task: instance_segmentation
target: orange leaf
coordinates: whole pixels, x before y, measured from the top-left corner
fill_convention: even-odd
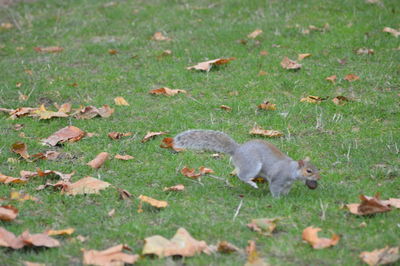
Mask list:
[[[56,53],[61,52],[65,49],[64,48],[57,46],[51,46],[49,47],[36,47],[33,49],[37,52]]]
[[[390,264],[394,263],[400,259],[399,248],[400,247],[386,247],[382,249],[376,249],[370,252],[361,252],[359,256],[364,262],[371,266],[379,265],[383,265]]]
[[[229,63],[231,61],[237,59],[233,57],[230,58],[220,58],[203,62],[202,62],[190,67],[187,67],[188,70],[192,70],[192,69],[196,70],[207,71],[207,72],[215,65],[220,65]]]
[[[27,145],[25,143],[21,142],[17,142],[11,145],[11,151],[18,154],[25,159],[28,159],[30,157],[27,151]]]
[[[6,183],[4,184],[13,183],[25,183],[29,180],[28,179],[21,177],[23,178],[16,178],[9,176],[4,175],[0,173],[0,183]]]
[[[285,58],[280,62],[282,63],[280,63],[283,68],[289,70],[297,70],[301,68],[302,66],[303,65],[299,64],[295,61],[291,60],[287,57],[283,57]]]
[[[304,59],[312,56],[312,54],[308,53],[304,53],[302,54],[298,54],[298,60],[300,61]]]
[[[242,250],[234,245],[226,241],[219,241],[217,245],[217,251],[221,253],[228,254],[235,252],[242,252]]]
[[[153,198],[147,196],[141,195],[137,198],[139,198],[141,202],[145,202],[149,204],[154,207],[159,208],[164,208],[168,206],[168,202],[164,201],[157,200]]]
[[[118,51],[115,49],[109,49],[108,52],[110,55],[114,55],[118,54]]]
[[[83,178],[74,183],[65,187],[64,193],[68,195],[87,194],[98,194],[100,190],[102,190],[110,186],[110,183],[102,181],[98,179],[89,176],[84,178]]]
[[[0,228],[0,246],[7,247],[14,249],[19,249],[25,246],[33,246],[37,247],[42,246],[50,248],[52,247],[56,247],[60,246],[59,241],[50,237],[46,234],[30,234],[28,230],[24,232],[19,236],[17,237],[12,233],[8,231],[1,227]]]
[[[47,230],[45,233],[50,236],[61,235],[70,235],[74,233],[75,231],[75,229],[73,228],[65,228],[67,229],[55,230]]]
[[[263,129],[260,127],[256,125],[251,129],[249,133],[255,135],[257,135],[269,137],[280,137],[284,135],[282,132],[275,130],[267,130]]]
[[[194,179],[196,179],[201,176],[201,173],[195,173],[195,169],[193,168],[191,168],[191,169],[185,166],[181,171],[182,174],[187,177]]]
[[[262,218],[260,219],[254,219],[250,222],[252,223],[247,224],[247,227],[254,231],[267,236],[271,236],[277,225],[276,226],[276,222],[280,220],[279,218],[271,218],[273,219],[266,218]]]
[[[94,169],[97,169],[101,167],[105,162],[108,159],[109,155],[107,152],[100,152],[95,158],[86,164],[88,165]]]
[[[375,197],[370,197],[362,195],[360,195],[361,204],[347,204],[346,206],[349,210],[352,213],[358,215],[368,215],[390,211],[392,209],[385,202],[380,200],[379,198],[379,194],[375,195]]]
[[[123,137],[130,136],[132,135],[132,132],[123,133],[119,132],[110,132],[108,135],[108,137],[115,140],[115,139],[119,139]]]
[[[205,166],[201,166],[200,168],[199,166],[199,171],[201,175],[203,175],[215,173],[212,169],[204,167]]]
[[[171,96],[175,95],[179,93],[188,93],[184,90],[178,89],[172,89],[165,87],[164,87],[157,89],[153,89],[149,91],[150,94],[161,95]]]
[[[352,74],[349,74],[345,76],[344,80],[346,80],[350,82],[352,82],[360,79],[360,77],[356,75]]]
[[[156,137],[154,136],[164,135],[168,133],[166,132],[148,132],[144,137],[141,142],[143,143],[146,142],[152,138]]]
[[[321,231],[321,228],[315,228],[311,226],[303,230],[302,237],[302,239],[309,243],[315,249],[323,249],[328,247],[337,245],[340,239],[340,235],[333,234],[332,238],[319,238],[318,236],[318,232]]]
[[[220,108],[227,111],[232,111],[232,108],[226,105],[221,105]]]
[[[265,101],[259,105],[258,106],[259,109],[266,110],[276,110],[276,104],[273,104],[268,101]]]
[[[130,155],[122,155],[118,154],[113,157],[116,159],[123,160],[127,161],[125,160],[130,160],[134,159],[134,157]]]
[[[138,255],[127,254],[121,251],[126,250],[132,250],[128,246],[120,244],[120,245],[115,246],[102,251],[94,250],[88,250],[82,249],[83,255],[83,264],[88,265],[94,265],[103,266],[116,265],[133,264],[139,259]]]
[[[15,219],[17,217],[18,213],[18,209],[10,205],[2,205],[4,206],[0,206],[0,220],[5,221],[11,221]]]
[[[85,136],[85,132],[74,126],[68,126],[66,127],[61,129],[54,133],[46,139],[42,140],[42,142],[51,146],[55,146],[56,145],[60,142],[61,143],[68,141],[70,142],[74,142],[78,141],[84,137]]]
[[[254,39],[261,34],[262,34],[263,31],[261,29],[257,29],[251,33],[246,36],[249,38]]]
[[[111,108],[110,107],[110,106],[105,104],[103,107],[99,108],[97,108],[93,106],[88,106],[81,109],[74,113],[73,116],[78,119],[89,119],[93,118],[97,116],[101,116],[103,118],[107,118],[111,116],[114,113],[115,109]]]
[[[324,79],[333,83],[335,83],[337,78],[337,76],[336,75],[332,75],[332,76],[327,77]]]
[[[129,105],[129,103],[122,97],[118,97],[114,98],[114,101],[116,105],[130,106]]]
[[[175,139],[168,137],[163,139],[161,144],[160,145],[161,148],[167,148],[175,150],[177,152],[184,150],[183,148],[175,148],[173,144],[173,140]]]
[[[166,187],[162,190],[165,191],[183,191],[185,189],[184,185],[180,184],[177,185],[169,187]]]

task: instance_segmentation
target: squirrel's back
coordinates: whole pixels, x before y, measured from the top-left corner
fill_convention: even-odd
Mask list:
[[[179,148],[188,149],[207,150],[226,153],[233,155],[235,151],[239,146],[233,139],[223,132],[210,130],[189,130],[181,133],[174,137],[174,147]]]

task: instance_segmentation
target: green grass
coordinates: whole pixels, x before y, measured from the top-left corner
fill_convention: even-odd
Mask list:
[[[399,164],[399,109],[400,63],[399,39],[381,31],[385,27],[400,28],[396,1],[382,1],[383,5],[373,5],[358,1],[227,1],[116,1],[116,6],[102,7],[107,1],[84,0],[80,1],[37,1],[0,7],[0,23],[11,22],[15,26],[10,30],[0,29],[0,108],[16,108],[22,106],[38,107],[43,102],[52,110],[52,103],[72,102],[73,106],[109,104],[117,110],[109,119],[95,118],[91,120],[62,119],[40,120],[33,118],[7,119],[7,114],[0,114],[0,173],[17,177],[20,170],[49,169],[68,173],[76,170],[74,181],[88,175],[99,178],[131,192],[135,198],[141,194],[168,201],[171,206],[159,212],[146,207],[143,213],[137,213],[138,201],[122,201],[115,190],[109,188],[100,194],[70,197],[51,190],[39,191],[34,190],[45,180],[35,179],[25,185],[0,185],[0,197],[7,197],[11,190],[22,190],[41,199],[42,204],[11,202],[21,211],[15,222],[0,222],[0,226],[17,234],[29,229],[33,234],[47,229],[76,228],[75,236],[81,234],[89,239],[83,244],[73,237],[62,239],[62,247],[49,249],[0,250],[0,260],[2,265],[19,265],[25,260],[55,265],[81,264],[82,260],[81,248],[101,250],[120,243],[127,243],[137,253],[141,252],[144,238],[156,234],[171,238],[179,227],[184,227],[196,238],[211,244],[224,239],[244,248],[248,240],[255,239],[260,253],[271,265],[360,265],[359,252],[399,245],[399,210],[370,217],[356,217],[341,208],[342,204],[358,202],[358,194],[372,195],[379,191],[383,198],[400,197]],[[211,158],[210,153],[189,151],[177,154],[159,148],[160,137],[145,143],[139,142],[147,131],[168,131],[171,136],[188,129],[200,128],[224,131],[240,143],[255,138],[247,133],[255,123],[267,129],[275,129],[286,133],[284,138],[269,140],[294,159],[309,157],[321,171],[322,179],[317,190],[312,191],[298,181],[288,196],[278,199],[272,198],[265,183],[257,190],[229,176],[232,167],[227,156],[219,160]],[[25,141],[31,154],[52,149],[39,144],[41,139],[70,124],[99,135],[64,145],[57,150],[69,155],[64,160],[9,163],[7,159],[17,157],[8,150],[15,141]],[[342,236],[338,246],[317,251],[301,241],[301,230],[310,225],[321,227],[327,237],[334,231]],[[203,186],[183,177],[178,171],[185,165],[192,167],[206,166],[214,169],[218,176],[229,178],[234,187],[229,189],[220,181],[205,176],[202,180]],[[243,265],[246,258],[239,255],[201,255],[184,260],[188,265]],[[245,225],[253,218],[284,217],[273,237],[264,237],[250,231]],[[85,164],[102,151],[131,154],[137,159],[127,162],[110,160],[98,171],[91,169]],[[199,62],[221,57],[237,57],[235,61],[207,73],[190,71],[184,68]],[[283,70],[279,64],[285,55],[295,60],[298,53],[311,53],[312,57],[302,60],[303,68],[296,72]],[[187,90],[189,94],[170,97],[148,95],[148,90],[162,86]],[[329,96],[329,100],[317,105],[299,102],[300,98],[308,95]],[[66,49],[58,54],[36,53],[33,47],[60,45]],[[106,134],[112,131],[134,132],[134,136],[117,141],[110,140]],[[264,30],[262,35],[244,45],[236,42],[257,28]],[[266,99],[277,104],[278,111],[257,111],[255,107]],[[327,22],[330,30],[305,35],[300,32],[310,24],[321,28]],[[330,99],[341,94],[355,100],[343,106],[335,106]],[[186,185],[186,192],[166,193],[161,189],[179,183]],[[155,31],[163,31],[173,41],[159,42],[150,40]],[[146,257],[140,260],[139,265],[160,265],[167,261]],[[121,95],[130,103],[129,107],[114,106],[113,98]],[[358,55],[353,52],[360,47],[374,48],[374,55]],[[21,138],[11,127],[18,122],[25,125],[22,131],[29,138]],[[239,195],[244,195],[244,203],[236,220],[231,220],[240,201]],[[350,73],[360,76],[360,80],[350,83],[342,79]],[[31,95],[25,103],[18,102],[18,92]],[[336,84],[329,83],[325,78],[331,75],[339,76]],[[156,59],[166,49],[172,50],[172,56]],[[232,106],[232,113],[219,110],[221,104]],[[106,215],[113,208],[117,211],[112,219]],[[259,56],[261,50],[268,50],[269,56]],[[265,76],[257,76],[260,69],[269,73]],[[119,50],[117,55],[108,54],[109,49]],[[347,59],[347,64],[341,65],[336,60]],[[327,207],[323,220],[321,205]],[[358,227],[361,222],[367,222],[367,228]],[[316,129],[318,118],[323,125]],[[237,90],[238,96],[229,95]]]

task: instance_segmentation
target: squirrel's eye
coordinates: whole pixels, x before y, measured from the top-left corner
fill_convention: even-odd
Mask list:
[[[306,169],[307,174],[308,173],[312,173],[312,170],[310,169]]]

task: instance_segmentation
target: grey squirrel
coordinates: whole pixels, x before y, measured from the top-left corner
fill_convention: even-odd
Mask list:
[[[233,139],[223,132],[210,130],[189,130],[176,135],[173,140],[173,144],[174,148],[183,149],[207,150],[226,153],[232,156],[232,161],[235,167],[235,171],[240,180],[258,189],[257,184],[252,180],[257,177],[262,177],[268,181],[271,194],[275,197],[288,194],[292,185],[295,180],[303,180],[310,189],[316,189],[318,184],[317,182],[320,178],[318,169],[310,163],[309,158],[296,161],[281,152],[277,147],[270,143],[262,140],[252,140],[242,144],[236,143]]]

